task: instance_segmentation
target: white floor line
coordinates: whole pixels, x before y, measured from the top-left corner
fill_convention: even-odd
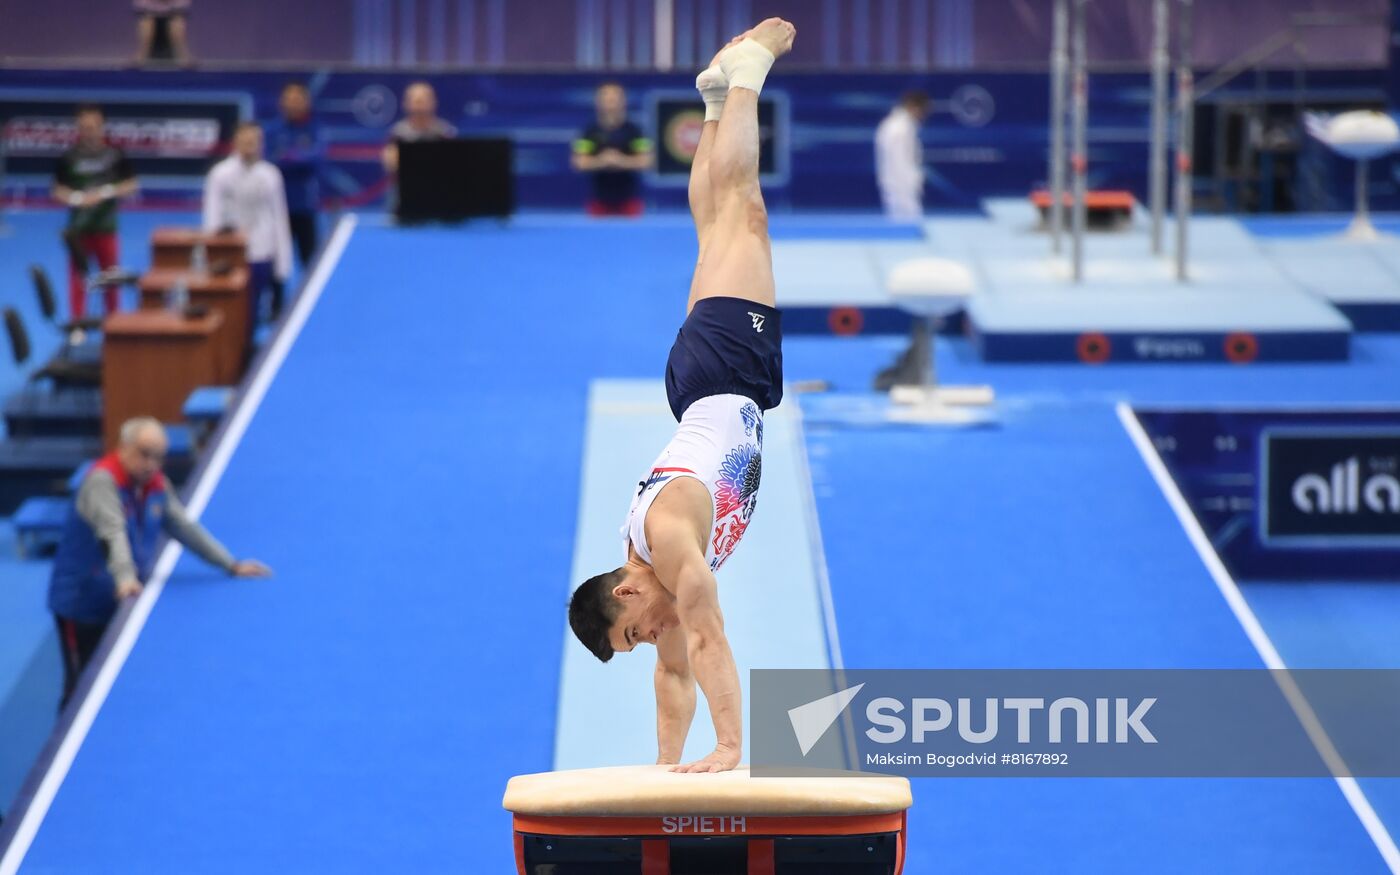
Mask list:
[[[1275,680],[1321,756],[1327,764],[1344,796],[1377,848],[1391,872],[1400,875],[1400,850],[1371,805],[1355,778],[1345,774],[1346,767],[1307,700],[1288,672],[1285,663],[1245,599],[1238,585],[1224,565],[1141,424],[1127,403],[1119,402],[1116,408],[1117,415],[1233,613],[1266,666],[1273,671]]]
[[[805,418],[799,399],[793,397],[793,451],[797,457],[803,483],[802,496],[812,555],[812,561],[823,617],[829,663],[833,676],[833,690],[843,690],[849,688],[844,669],[844,659],[840,643],[828,566],[826,561],[814,484],[805,435]],[[850,708],[842,711],[842,726],[847,770],[860,771],[856,729]]]
[[[838,672],[844,672],[844,661],[840,644],[828,569],[822,537],[812,475],[805,437],[805,419],[799,400],[794,397],[794,449],[805,486],[803,493],[807,524],[812,548],[812,559],[822,610],[831,668]]]
[[[183,549],[173,539],[162,551],[150,580],[140,595],[53,758],[11,842],[0,861],[0,875],[16,875],[50,807],[107,696],[132,649]],[[310,315],[340,259],[357,223],[353,214],[345,214],[337,224],[311,276],[249,386],[191,496],[187,508],[190,517],[199,519],[263,398]]]

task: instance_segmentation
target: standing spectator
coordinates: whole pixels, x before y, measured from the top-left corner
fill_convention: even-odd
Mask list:
[[[299,82],[290,82],[283,87],[280,100],[281,120],[268,124],[265,135],[269,158],[278,167],[284,179],[290,230],[303,271],[316,252],[318,241],[318,210],[320,198],[320,178],[325,150],[321,130],[312,117],[311,100],[307,87]],[[273,306],[274,317],[281,311],[283,296],[282,284],[274,285]]]
[[[133,194],[138,188],[132,167],[122,150],[106,142],[104,112],[96,105],[85,104],[76,109],[77,138],[74,146],[60,157],[52,193],[53,198],[71,207],[63,236],[69,256],[69,299],[71,319],[76,321],[85,317],[88,258],[95,257],[101,269],[114,267],[118,260],[117,215],[118,201]],[[116,311],[118,304],[118,287],[109,285],[104,292],[105,313]]]
[[[91,659],[121,600],[138,595],[154,568],[161,530],[209,563],[237,577],[267,577],[272,572],[256,560],[237,560],[201,525],[190,518],[160,471],[169,443],[158,421],[144,416],[126,422],[121,428],[118,448],[92,465],[76,495],[53,565],[47,603],[57,622],[65,673],[63,703],[67,703],[85,666]]]
[[[381,156],[384,169],[391,175],[396,175],[398,170],[398,143],[449,139],[457,136],[457,129],[452,124],[437,116],[437,98],[434,88],[424,80],[410,84],[405,90],[403,100],[406,116],[393,126],[390,133],[390,142],[385,146]]]
[[[643,203],[639,194],[640,172],[650,167],[654,157],[651,141],[645,137],[641,129],[626,118],[626,94],[620,83],[610,82],[599,86],[595,93],[596,119],[573,144],[572,166],[576,171],[590,173],[592,177],[592,197],[587,206],[587,213],[596,216],[622,215],[635,216],[642,213]]]
[[[191,57],[188,49],[186,23],[191,0],[134,0],[134,9],[138,19],[138,51],[136,59],[138,63],[173,60],[182,65],[191,64]]]
[[[234,153],[214,166],[206,179],[203,206],[203,227],[206,233],[236,229],[246,237],[250,274],[250,336],[257,322],[263,296],[273,291],[274,283],[285,283],[292,266],[292,248],[283,178],[276,166],[263,159],[263,138],[261,126],[254,122],[240,123],[235,135]]]
[[[926,93],[911,90],[903,95],[899,103],[878,126],[875,139],[877,181],[886,215],[895,221],[920,221],[923,216],[923,193],[924,185],[923,150],[917,130],[930,112],[930,103]]]

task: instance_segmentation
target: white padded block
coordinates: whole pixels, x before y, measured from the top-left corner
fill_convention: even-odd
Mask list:
[[[897,306],[920,315],[933,316],[947,315],[961,308],[977,287],[971,270],[964,263],[952,259],[936,257],[921,257],[902,262],[890,270],[886,278],[886,288]]]
[[[1309,132],[1340,154],[1358,160],[1375,158],[1394,150],[1400,143],[1400,126],[1388,115],[1370,110],[1355,110],[1334,116],[1324,122],[1316,117],[1307,117],[1306,122]]]

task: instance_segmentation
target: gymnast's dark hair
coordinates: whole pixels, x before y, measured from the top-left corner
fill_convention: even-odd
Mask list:
[[[620,610],[617,600],[612,596],[612,590],[624,578],[622,568],[591,577],[575,590],[569,604],[568,614],[570,626],[580,642],[602,662],[608,662],[614,653],[609,636],[610,629]]]

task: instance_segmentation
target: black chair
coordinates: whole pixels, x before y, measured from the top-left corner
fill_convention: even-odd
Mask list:
[[[100,361],[87,361],[75,360],[59,355],[29,376],[30,382],[50,380],[56,388],[100,387],[102,375]],[[13,307],[6,307],[3,312],[3,319],[10,344],[13,359],[16,367],[23,367],[31,357],[32,349],[27,330],[18,312]]]
[[[30,276],[38,299],[40,310],[45,319],[66,335],[74,330],[93,331],[101,328],[102,317],[89,317],[64,323],[59,323],[56,297],[49,276],[41,266],[34,264],[29,267]]]

